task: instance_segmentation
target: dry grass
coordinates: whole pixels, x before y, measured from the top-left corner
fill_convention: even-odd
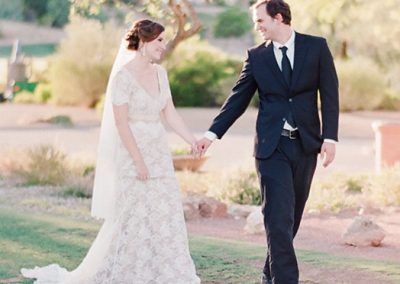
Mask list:
[[[3,180],[16,180],[19,184],[30,185],[55,185],[62,188],[62,195],[67,196],[91,198],[94,174],[94,165],[92,161],[85,161],[79,158],[73,159],[52,146],[44,145],[23,151],[12,150],[3,155],[0,165],[0,169]],[[357,174],[339,173],[333,174],[326,178],[315,179],[307,205],[308,209],[314,209],[336,211],[346,208],[365,208],[370,207],[379,208],[387,206],[400,206],[400,166],[384,170],[381,175],[373,174]],[[186,171],[176,173],[183,193],[200,193],[228,203],[251,204],[260,204],[258,181],[254,170],[240,169],[227,171],[202,173]]]
[[[322,209],[326,209],[334,211],[338,211],[344,208],[366,208],[370,207],[379,208],[389,206],[400,206],[400,166],[387,169],[380,174],[357,174],[339,173],[332,175],[328,178],[316,180],[313,184],[308,204],[308,208]]]
[[[0,170],[4,178],[8,178],[16,183],[27,186],[42,185],[49,185],[65,187],[65,195],[69,195],[81,197],[91,197],[94,168],[93,162],[69,158],[63,152],[51,145],[41,145],[24,150],[10,150],[5,153],[0,164]]]
[[[379,208],[389,206],[400,206],[400,166],[394,168],[384,170],[381,175],[373,174],[361,174],[335,173],[326,178],[319,178],[314,180],[307,206],[308,209],[313,209],[335,211],[339,211],[346,208],[366,208],[370,207]],[[259,204],[259,190],[258,181],[254,171],[250,170],[238,169],[240,170],[227,171],[216,173],[199,173],[183,172],[177,174],[183,192],[190,192],[203,193],[207,195],[218,199],[225,202],[247,204]]]

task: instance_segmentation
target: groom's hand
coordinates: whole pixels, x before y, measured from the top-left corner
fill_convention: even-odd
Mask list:
[[[206,152],[208,148],[212,143],[213,142],[209,139],[204,137],[204,138],[201,139],[197,141],[197,145],[198,149],[200,152],[200,156],[203,156]]]
[[[333,143],[328,142],[324,142],[321,147],[320,155],[320,159],[323,160],[323,166],[326,167],[334,160],[336,151],[336,145]]]

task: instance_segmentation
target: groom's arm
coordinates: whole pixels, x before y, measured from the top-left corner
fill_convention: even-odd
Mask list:
[[[325,39],[322,42],[320,56],[320,61],[319,88],[321,104],[322,124],[322,137],[324,138],[324,142],[321,147],[320,157],[323,161],[323,166],[325,167],[329,166],[335,157],[336,149],[335,145],[338,140],[338,128],[339,106],[338,79],[334,64],[333,58]]]
[[[245,61],[238,80],[232,90],[230,95],[224,103],[221,109],[219,114],[215,117],[208,131],[205,135],[209,140],[214,140],[210,138],[216,138],[220,139],[226,132],[229,128],[244,112],[248,106],[254,94],[257,89],[257,85],[253,75],[252,68],[250,61],[250,52],[248,51],[246,60]],[[215,136],[211,135],[215,133]]]
[[[322,43],[320,57],[319,91],[320,95],[321,104],[322,126],[322,136],[325,142],[334,141],[338,141],[338,128],[339,106],[338,78],[334,64],[333,58],[330,51],[325,38]]]

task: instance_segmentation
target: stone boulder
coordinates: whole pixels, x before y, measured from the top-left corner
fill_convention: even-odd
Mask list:
[[[223,218],[227,216],[227,205],[213,198],[197,194],[192,194],[183,198],[183,205],[185,220],[191,220],[196,219],[201,217],[210,218]]]
[[[356,246],[380,246],[382,241],[385,236],[385,231],[381,227],[376,224],[369,218],[365,216],[357,216],[350,225],[344,233],[342,237],[345,243],[349,245]]]
[[[253,205],[247,205],[237,204],[233,203],[228,205],[228,215],[229,215],[236,219],[245,218],[247,218],[254,210],[259,209],[259,206]]]
[[[213,198],[209,197],[204,197],[200,200],[199,205],[199,210],[200,214],[202,217],[211,218],[223,218],[227,216],[227,205]]]
[[[193,220],[200,218],[200,216],[198,208],[198,202],[194,200],[189,198],[185,198],[183,201],[183,205],[184,217],[186,221]]]
[[[263,215],[259,206],[258,208],[254,210],[250,213],[246,219],[246,224],[244,228],[244,231],[248,234],[260,234],[265,233],[265,230],[263,220]]]

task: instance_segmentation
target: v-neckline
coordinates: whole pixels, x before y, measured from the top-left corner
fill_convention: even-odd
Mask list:
[[[161,95],[161,85],[159,73],[159,69],[157,65],[154,65],[156,69],[156,71],[158,94],[155,96],[151,95],[146,88],[143,87],[138,81],[135,77],[130,71],[128,68],[127,71],[132,74],[130,74],[133,79],[133,80],[140,89],[142,89],[147,96],[153,99],[156,99],[160,97]]]

